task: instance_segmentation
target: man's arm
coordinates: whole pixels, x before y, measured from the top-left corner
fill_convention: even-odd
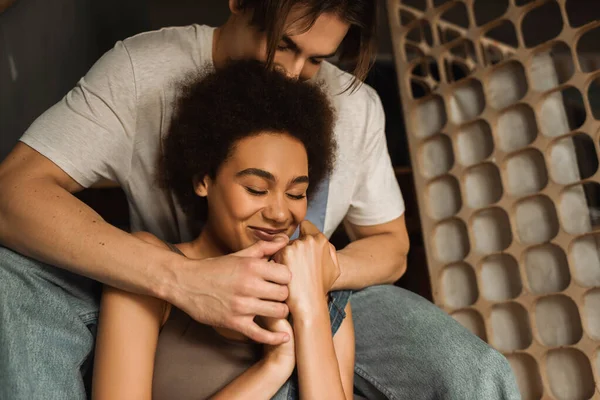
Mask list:
[[[353,193],[351,205],[344,221],[346,231],[353,242],[338,252],[341,274],[332,289],[360,289],[377,284],[392,283],[401,277],[406,268],[406,258],[409,248],[409,242],[404,219],[405,206],[388,151],[385,133],[385,115],[379,98],[373,89],[365,85],[366,94],[365,111],[367,119],[365,123],[364,140],[359,148],[361,159]]]
[[[409,240],[403,215],[400,217],[387,223],[371,226],[362,226],[346,223],[346,230],[353,242],[337,252],[341,273],[334,285],[333,290],[346,289],[352,289],[356,290],[377,284],[394,283],[406,272],[406,259],[409,249]]]
[[[107,223],[94,211],[71,194],[83,188],[55,164],[25,144],[19,143],[0,165],[0,244],[33,258],[94,279],[119,289],[160,298],[177,306],[201,322],[237,330],[257,341],[276,344],[286,341],[288,335],[266,331],[252,321],[255,314],[281,319],[287,315],[287,306],[278,302],[285,300],[290,276],[287,267],[262,260],[263,256],[274,253],[286,242],[261,243],[235,255],[199,261],[187,259],[170,251],[147,243]],[[260,285],[263,280],[279,283],[280,290],[272,291],[272,286]]]
[[[151,246],[107,223],[94,211],[71,194],[83,189],[78,183],[45,157],[23,143],[18,143],[0,166],[0,243],[5,246],[34,259],[78,273],[128,291],[165,298],[172,268],[181,262],[181,257],[167,251]],[[123,272],[115,274],[115,270]]]

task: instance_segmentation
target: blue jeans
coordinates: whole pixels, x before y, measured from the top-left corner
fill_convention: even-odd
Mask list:
[[[505,358],[456,322],[445,313],[421,297],[397,287],[386,285],[369,288],[352,295],[353,318],[356,330],[356,351],[355,386],[368,399],[399,399],[422,400],[441,399],[472,400],[520,399],[512,372]],[[94,329],[98,314],[99,286],[96,282],[34,261],[0,246],[0,399],[15,400],[55,399],[61,400],[86,398],[83,376],[89,370],[94,343]],[[278,400],[287,398],[286,386],[275,396]]]

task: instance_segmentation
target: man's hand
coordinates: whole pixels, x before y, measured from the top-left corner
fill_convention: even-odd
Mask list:
[[[235,330],[258,342],[271,345],[277,345],[290,341],[289,332],[274,332],[261,328],[254,320],[255,316],[269,317],[279,319],[287,317],[289,310],[284,302],[288,296],[288,285],[291,279],[289,267],[273,262],[268,262],[267,258],[286,246],[288,241],[286,237],[270,242],[258,242],[252,246],[234,254],[211,259],[186,261],[183,267],[175,270],[177,287],[175,297],[168,300],[199,322]]]
[[[289,287],[289,296],[287,302],[293,315],[298,318],[298,313],[310,312],[318,304],[322,304],[327,298],[328,293],[340,274],[340,270],[335,249],[324,235],[308,220],[301,223],[299,239],[284,248],[274,256],[275,261],[288,266],[292,274],[292,278]]]

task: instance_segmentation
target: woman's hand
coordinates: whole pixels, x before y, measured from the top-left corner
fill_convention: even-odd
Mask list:
[[[296,363],[294,333],[290,324],[286,319],[282,319],[263,317],[256,317],[255,322],[265,329],[275,332],[286,333],[291,338],[288,342],[278,345],[264,345],[264,357],[236,378],[211,398],[211,400],[252,399],[271,399],[290,377],[294,370]]]
[[[280,319],[261,317],[260,320],[260,325],[273,332],[279,332],[286,333],[290,336],[290,341],[277,345],[264,345],[264,359],[266,363],[271,363],[277,367],[282,372],[289,373],[288,377],[293,372],[296,363],[294,333],[290,323],[285,319]]]
[[[289,295],[287,301],[291,314],[296,318],[326,303],[328,294],[340,274],[340,270],[334,246],[330,244],[327,238],[309,221],[303,221],[300,226],[300,233],[299,238],[275,254],[274,259],[277,263],[287,265],[293,275],[289,287]]]

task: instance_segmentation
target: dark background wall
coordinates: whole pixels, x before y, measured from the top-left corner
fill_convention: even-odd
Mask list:
[[[0,161],[4,158],[20,136],[34,119],[62,97],[117,38],[138,31],[147,25],[144,10],[136,16],[136,0],[118,3],[114,1],[76,0],[18,0],[0,16]]]
[[[60,98],[64,93],[67,84],[72,85],[86,68],[90,66],[97,54],[97,47],[94,42],[93,24],[89,2],[78,0],[21,0],[0,15],[0,161],[5,156],[16,140],[34,118]]]

